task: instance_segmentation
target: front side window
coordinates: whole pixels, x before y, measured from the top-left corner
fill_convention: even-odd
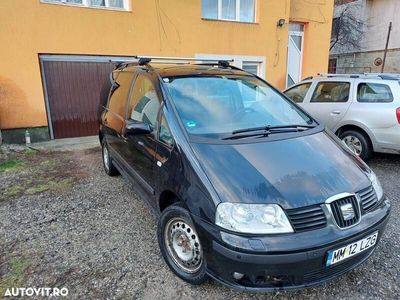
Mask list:
[[[311,102],[321,103],[338,102],[347,102],[349,98],[350,84],[349,82],[319,82],[315,90],[311,99]]]
[[[217,76],[208,76],[204,76],[164,78],[164,82],[173,101],[179,116],[185,128],[189,134],[206,136],[211,138],[215,136],[229,134],[237,130],[262,126],[301,125],[311,124],[313,120],[264,82],[252,76],[225,75]]]
[[[377,103],[385,103],[392,102],[393,100],[393,95],[389,86],[385,84],[373,83],[360,83],[358,86],[357,94],[357,98],[358,102]]]
[[[255,22],[255,0],[202,0],[202,17],[206,19],[226,20],[230,21],[249,22]]]
[[[155,128],[157,123],[157,117],[160,106],[160,102],[156,93],[155,89],[151,80],[144,75],[140,74],[135,81],[130,97],[128,109],[128,119],[135,120],[133,121],[143,122],[148,124]]]
[[[295,102],[299,103],[303,102],[306,95],[311,85],[311,83],[305,83],[294,87],[284,92],[287,97],[288,97]]]

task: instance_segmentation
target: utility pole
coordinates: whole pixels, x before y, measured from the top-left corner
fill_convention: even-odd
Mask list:
[[[384,71],[386,60],[387,54],[390,38],[391,33],[392,29],[392,22],[390,22],[388,30],[387,39],[385,49],[383,61],[381,71],[382,74]]]

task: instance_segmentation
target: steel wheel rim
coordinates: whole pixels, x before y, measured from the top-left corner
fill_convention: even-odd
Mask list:
[[[182,270],[188,273],[195,273],[201,268],[203,254],[199,238],[194,228],[181,218],[171,218],[166,225],[164,231],[165,244],[169,255],[177,266]]]
[[[104,144],[103,149],[103,159],[106,170],[109,170],[109,156],[107,147]]]
[[[363,150],[361,142],[357,137],[353,136],[347,136],[343,138],[343,140],[345,143],[350,149],[352,151],[357,155],[360,156]]]

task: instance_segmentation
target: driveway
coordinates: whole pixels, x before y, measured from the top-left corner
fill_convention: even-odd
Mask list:
[[[2,150],[0,159],[0,298],[8,287],[67,287],[70,299],[118,299],[122,298],[147,299],[328,299],[336,298],[341,299],[400,299],[400,222],[398,217],[400,212],[400,156],[378,155],[369,163],[381,180],[385,191],[392,200],[392,216],[382,240],[372,257],[360,267],[332,282],[318,287],[290,293],[283,292],[264,294],[252,294],[234,291],[213,282],[198,286],[190,286],[171,273],[161,257],[156,238],[157,221],[146,204],[141,201],[121,177],[108,178],[102,170],[100,148],[82,150],[42,152],[20,150],[16,151]]]

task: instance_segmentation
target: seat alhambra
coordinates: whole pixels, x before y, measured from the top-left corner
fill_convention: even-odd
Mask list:
[[[390,214],[390,204],[374,172],[340,140],[293,102],[259,77],[232,66],[226,61],[198,64],[191,62],[175,64],[157,62],[148,58],[139,58],[138,63],[120,63],[110,75],[103,93],[99,135],[105,172],[111,176],[122,174],[158,216],[158,240],[161,253],[170,269],[179,277],[192,284],[199,284],[210,278],[234,288],[257,291],[290,290],[316,285],[330,280],[355,268],[371,256],[381,238]]]

